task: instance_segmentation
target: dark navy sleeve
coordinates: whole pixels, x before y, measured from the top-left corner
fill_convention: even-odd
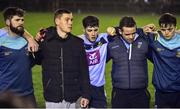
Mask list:
[[[111,57],[110,54],[110,50],[108,46],[107,47],[107,52],[106,63],[110,61]]]
[[[150,45],[148,47],[148,53],[146,55],[148,60],[152,62],[153,63],[152,53],[152,49]]]
[[[29,54],[30,64],[31,68],[36,64],[34,56],[35,56],[34,53],[29,52]]]
[[[32,55],[31,56],[31,60],[33,60],[33,64],[41,65],[43,57],[42,52],[43,46],[45,42],[45,40],[42,42],[39,41],[38,44],[39,44],[39,48],[37,52],[36,52]],[[33,57],[33,55],[34,55],[34,56]]]

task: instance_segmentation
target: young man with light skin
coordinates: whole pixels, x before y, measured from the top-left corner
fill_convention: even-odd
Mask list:
[[[0,82],[0,92],[2,93],[5,91],[11,91],[19,96],[29,100],[33,104],[32,107],[36,107],[36,101],[34,95],[33,85],[32,80],[32,73],[31,71],[32,63],[29,56],[32,54],[28,52],[27,47],[27,41],[23,38],[24,30],[24,10],[21,9],[16,7],[9,7],[4,10],[3,14],[6,26],[0,30],[0,73],[1,77]],[[24,65],[23,67],[21,66]]]
[[[73,16],[71,11],[64,9],[59,9],[55,11],[54,16],[54,20],[55,26],[50,26],[52,27],[47,28],[44,34],[44,40],[40,42],[39,41],[40,50],[36,53],[35,54],[36,59],[35,57],[37,63],[42,65],[43,79],[44,96],[46,103],[46,108],[76,108],[78,104],[79,106],[83,108],[88,107],[89,102],[90,98],[90,95],[89,90],[90,92],[89,73],[88,68],[85,51],[83,45],[83,40],[77,37],[70,33],[72,29],[73,20]],[[40,40],[37,37],[36,40]]]
[[[180,34],[176,32],[176,26],[177,22],[175,16],[169,13],[165,13],[160,17],[159,22],[160,31],[155,32],[151,25],[148,25],[144,27],[144,31],[150,33],[148,37],[152,51],[153,62],[154,66],[153,79],[153,84],[156,90],[155,95],[155,106],[159,108],[179,108],[180,106],[180,57]]]
[[[106,98],[104,90],[105,78],[104,79],[105,73],[105,69],[107,54],[108,35],[107,33],[99,33],[99,19],[95,16],[87,16],[83,18],[82,22],[84,29],[84,34],[83,34],[78,37],[81,37],[84,41],[84,47],[86,51],[86,56],[88,61],[89,71],[90,80],[91,86],[91,98],[89,106],[91,108],[106,108],[107,105]]]

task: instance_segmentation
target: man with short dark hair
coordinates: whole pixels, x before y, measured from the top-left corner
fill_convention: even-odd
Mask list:
[[[84,47],[86,52],[86,56],[88,61],[89,72],[91,87],[91,100],[89,106],[91,108],[105,108],[107,107],[107,103],[104,89],[105,79],[105,69],[107,54],[107,45],[109,41],[108,40],[108,34],[106,33],[99,33],[99,19],[95,16],[87,16],[83,18],[82,22],[84,29],[84,35],[83,33],[80,37],[84,40]]]
[[[40,49],[36,55],[37,63],[41,64],[42,65],[43,79],[44,97],[46,101],[46,108],[75,108],[78,103],[74,103],[77,101],[80,102],[80,106],[83,107],[87,107],[89,103],[90,97],[90,92],[89,73],[88,68],[85,51],[83,45],[83,40],[77,37],[70,33],[72,29],[73,17],[72,13],[68,10],[64,9],[58,9],[57,11],[56,9],[54,16],[54,20],[55,26],[50,27],[46,29],[45,34],[44,41],[39,43],[40,45]]]
[[[149,58],[148,49],[149,51],[148,42],[145,37],[145,34],[140,34],[143,30],[136,27],[136,23],[133,17],[124,16],[120,21],[117,33],[118,33],[118,35],[114,37],[113,41],[109,42],[108,47],[108,55],[111,60],[112,58],[112,70],[111,74],[112,78],[112,84],[113,88],[112,93],[112,108],[147,108],[149,107],[150,95],[147,89],[148,85],[148,77],[147,60],[148,56]]]
[[[164,13],[159,19],[159,23],[160,31],[154,34],[149,34],[149,40],[152,51],[153,62],[154,66],[153,75],[153,86],[154,84],[156,90],[155,93],[155,103],[156,107],[161,108],[179,108],[180,106],[180,34],[176,32],[176,26],[177,22],[175,16],[169,13]],[[150,28],[144,28],[145,31],[150,30]]]

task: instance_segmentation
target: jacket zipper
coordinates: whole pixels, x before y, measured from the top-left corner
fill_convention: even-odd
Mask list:
[[[61,65],[62,73],[61,71],[62,75],[62,97],[64,100],[64,73],[63,60],[63,48],[61,48]]]
[[[131,76],[130,67],[130,63],[132,56],[132,44],[131,42],[128,52],[128,66],[129,78],[129,88],[131,88],[130,84],[131,86]]]
[[[131,75],[130,77],[130,60],[128,58],[128,66],[129,78],[129,89],[130,87],[130,81],[131,83],[130,79]]]

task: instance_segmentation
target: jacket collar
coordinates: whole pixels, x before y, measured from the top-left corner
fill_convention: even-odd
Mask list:
[[[56,27],[50,26],[52,27],[47,28],[46,36],[47,38],[46,37],[47,41],[54,39],[60,40],[61,41],[65,41],[69,39],[70,39],[71,35],[71,33],[68,33],[68,34],[67,38],[64,39],[62,38],[58,35]]]
[[[124,43],[131,44],[125,39],[124,39],[122,35],[120,35],[120,39],[123,40]],[[132,43],[139,37],[139,34],[137,33],[135,33],[134,41]]]

